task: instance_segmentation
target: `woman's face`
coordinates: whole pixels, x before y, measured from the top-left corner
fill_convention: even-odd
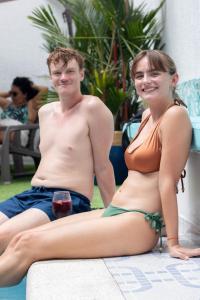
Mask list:
[[[18,107],[23,105],[27,103],[26,96],[27,95],[23,93],[18,86],[13,85],[11,86],[10,95],[11,97],[14,104],[14,105]]]
[[[152,68],[151,66],[150,68],[149,62],[147,57],[143,57],[137,64],[136,67],[134,79],[135,85],[136,90],[138,95],[145,100],[149,102],[154,101],[158,98],[161,99],[171,99],[173,96],[172,91],[175,86],[177,82],[178,78],[177,74],[171,75],[167,72],[160,71]]]

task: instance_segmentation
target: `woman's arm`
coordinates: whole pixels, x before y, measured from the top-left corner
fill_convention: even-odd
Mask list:
[[[48,88],[43,86],[35,86],[34,84],[34,88],[37,88],[39,92],[38,93],[36,96],[29,100],[27,105],[28,107],[28,121],[31,123],[35,123],[38,117],[38,111],[40,107],[41,107],[43,103],[44,105],[43,98],[48,92]]]
[[[7,97],[9,97],[9,92],[0,92],[0,106],[3,110],[4,109],[11,103]]]
[[[178,212],[176,192],[176,187],[186,163],[189,154],[192,132],[191,124],[186,109],[177,105],[167,111],[161,123],[160,130],[160,135],[162,146],[162,152],[159,175],[159,185],[163,214],[166,228],[169,250],[171,256],[186,259],[192,256],[200,255],[200,249],[190,249],[184,248],[179,245],[178,232]]]
[[[10,96],[10,92],[8,91],[9,92],[4,92],[0,91],[0,97],[6,98]]]
[[[0,98],[0,106],[3,110],[4,109],[11,103],[7,98],[1,97]]]

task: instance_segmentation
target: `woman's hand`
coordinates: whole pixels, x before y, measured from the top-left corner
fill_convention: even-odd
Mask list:
[[[169,246],[169,254],[173,257],[179,258],[184,260],[188,260],[191,257],[200,256],[200,248],[198,248],[192,249],[183,247],[178,244],[171,246]]]

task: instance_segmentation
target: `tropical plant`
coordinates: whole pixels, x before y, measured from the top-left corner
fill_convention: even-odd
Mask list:
[[[67,28],[66,32],[62,31],[54,15],[50,4],[46,7],[42,6],[33,10],[32,15],[28,17],[33,23],[37,27],[43,32],[44,44],[44,48],[49,52],[58,46],[72,47],[79,50],[85,56],[86,77],[82,87],[85,92],[92,93],[99,96],[111,110],[116,117],[122,104],[127,100],[132,103],[131,107],[136,111],[138,107],[134,91],[129,74],[129,64],[133,57],[142,49],[160,49],[164,46],[161,41],[161,33],[162,29],[157,19],[157,14],[164,2],[163,0],[157,8],[149,11],[148,12],[144,3],[136,7],[129,0],[57,0],[65,7],[65,16],[67,20]]]

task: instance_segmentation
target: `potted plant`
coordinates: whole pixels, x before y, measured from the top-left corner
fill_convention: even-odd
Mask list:
[[[63,6],[65,19],[67,23],[66,32],[62,31],[54,15],[50,4],[46,7],[42,6],[33,10],[32,14],[29,18],[37,28],[43,31],[44,47],[50,53],[56,46],[72,47],[80,51],[85,56],[85,66],[86,74],[85,79],[82,85],[83,92],[99,96],[112,112],[114,117],[115,127],[118,137],[121,136],[122,122],[126,121],[132,114],[137,112],[138,104],[134,89],[129,74],[129,67],[131,59],[142,49],[160,49],[164,46],[161,42],[161,33],[162,29],[159,24],[157,18],[157,14],[164,2],[163,0],[156,9],[147,11],[144,3],[136,7],[127,0],[58,0]],[[126,175],[125,173],[117,183],[121,183]],[[52,92],[47,99],[52,102]],[[118,138],[118,143],[117,147],[120,147],[120,138]],[[122,150],[120,156],[123,156]],[[119,158],[117,164],[119,166]]]

